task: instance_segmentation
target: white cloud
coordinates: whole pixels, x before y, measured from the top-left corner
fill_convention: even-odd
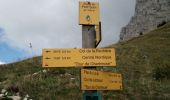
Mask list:
[[[5,63],[0,61],[0,65],[6,64]]]
[[[78,23],[78,0],[0,0],[0,28],[3,28],[5,32],[5,35],[3,39],[5,41],[13,47],[18,48],[24,49],[31,52],[29,48],[29,43],[31,42],[33,46],[33,50],[35,54],[40,54],[42,48],[68,48],[81,47],[81,43],[82,38],[81,27]],[[120,28],[125,25],[133,14],[134,10],[135,0],[100,0],[100,9],[102,25],[102,34],[103,38],[102,42],[100,46],[111,44],[119,39]]]

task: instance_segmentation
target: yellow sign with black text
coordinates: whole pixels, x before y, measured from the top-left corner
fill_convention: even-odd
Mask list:
[[[90,66],[116,66],[115,53],[115,49],[113,48],[106,48],[104,49],[43,49],[43,67],[73,67]]]
[[[99,23],[99,3],[97,2],[79,2],[79,24],[82,25],[98,25]]]
[[[124,89],[122,87],[122,75],[120,74],[108,72],[97,71],[93,70],[81,69],[81,90],[120,90]]]

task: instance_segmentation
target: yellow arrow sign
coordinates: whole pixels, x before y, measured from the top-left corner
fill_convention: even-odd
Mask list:
[[[43,67],[72,67],[89,66],[116,66],[115,53],[115,49],[111,48],[106,48],[108,49],[43,49]]]
[[[81,89],[84,90],[122,90],[122,75],[120,74],[108,72],[104,72],[92,70],[82,69],[81,72]]]

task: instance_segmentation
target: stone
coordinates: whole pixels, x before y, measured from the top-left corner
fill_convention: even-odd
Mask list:
[[[1,92],[3,94],[7,91],[4,89],[2,89]]]
[[[45,70],[42,70],[43,73],[47,73],[47,70],[43,69]]]
[[[0,94],[0,97],[3,97],[4,95],[5,94]]]
[[[21,97],[19,96],[8,96],[8,98],[11,98],[13,100],[21,100]]]
[[[29,95],[27,93],[26,97],[29,98]]]
[[[71,80],[75,80],[75,78],[70,78]]]
[[[5,92],[5,96],[9,95],[8,94],[8,92]]]
[[[26,97],[22,100],[28,100],[28,98]]]
[[[16,96],[20,96],[20,93],[18,92],[17,91]]]
[[[146,34],[146,33],[155,29],[163,22],[165,21],[166,22],[170,21],[170,0],[136,0],[136,4],[135,13],[133,17],[132,17],[127,25],[121,29],[120,36],[120,41],[125,41],[130,39],[134,37],[138,37],[138,36]]]

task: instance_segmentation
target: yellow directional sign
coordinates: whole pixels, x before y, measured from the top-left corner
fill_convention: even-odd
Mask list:
[[[107,48],[105,49],[43,49],[43,67],[71,67],[88,66],[116,66],[115,53],[115,49],[111,48]]]
[[[101,22],[99,22],[99,25],[96,25],[96,48],[98,46],[101,40]]]
[[[84,90],[122,90],[122,75],[120,74],[108,72],[104,72],[92,70],[82,69],[81,72],[81,89]]]
[[[95,25],[99,24],[99,3],[97,2],[79,2],[79,24],[86,25]]]

